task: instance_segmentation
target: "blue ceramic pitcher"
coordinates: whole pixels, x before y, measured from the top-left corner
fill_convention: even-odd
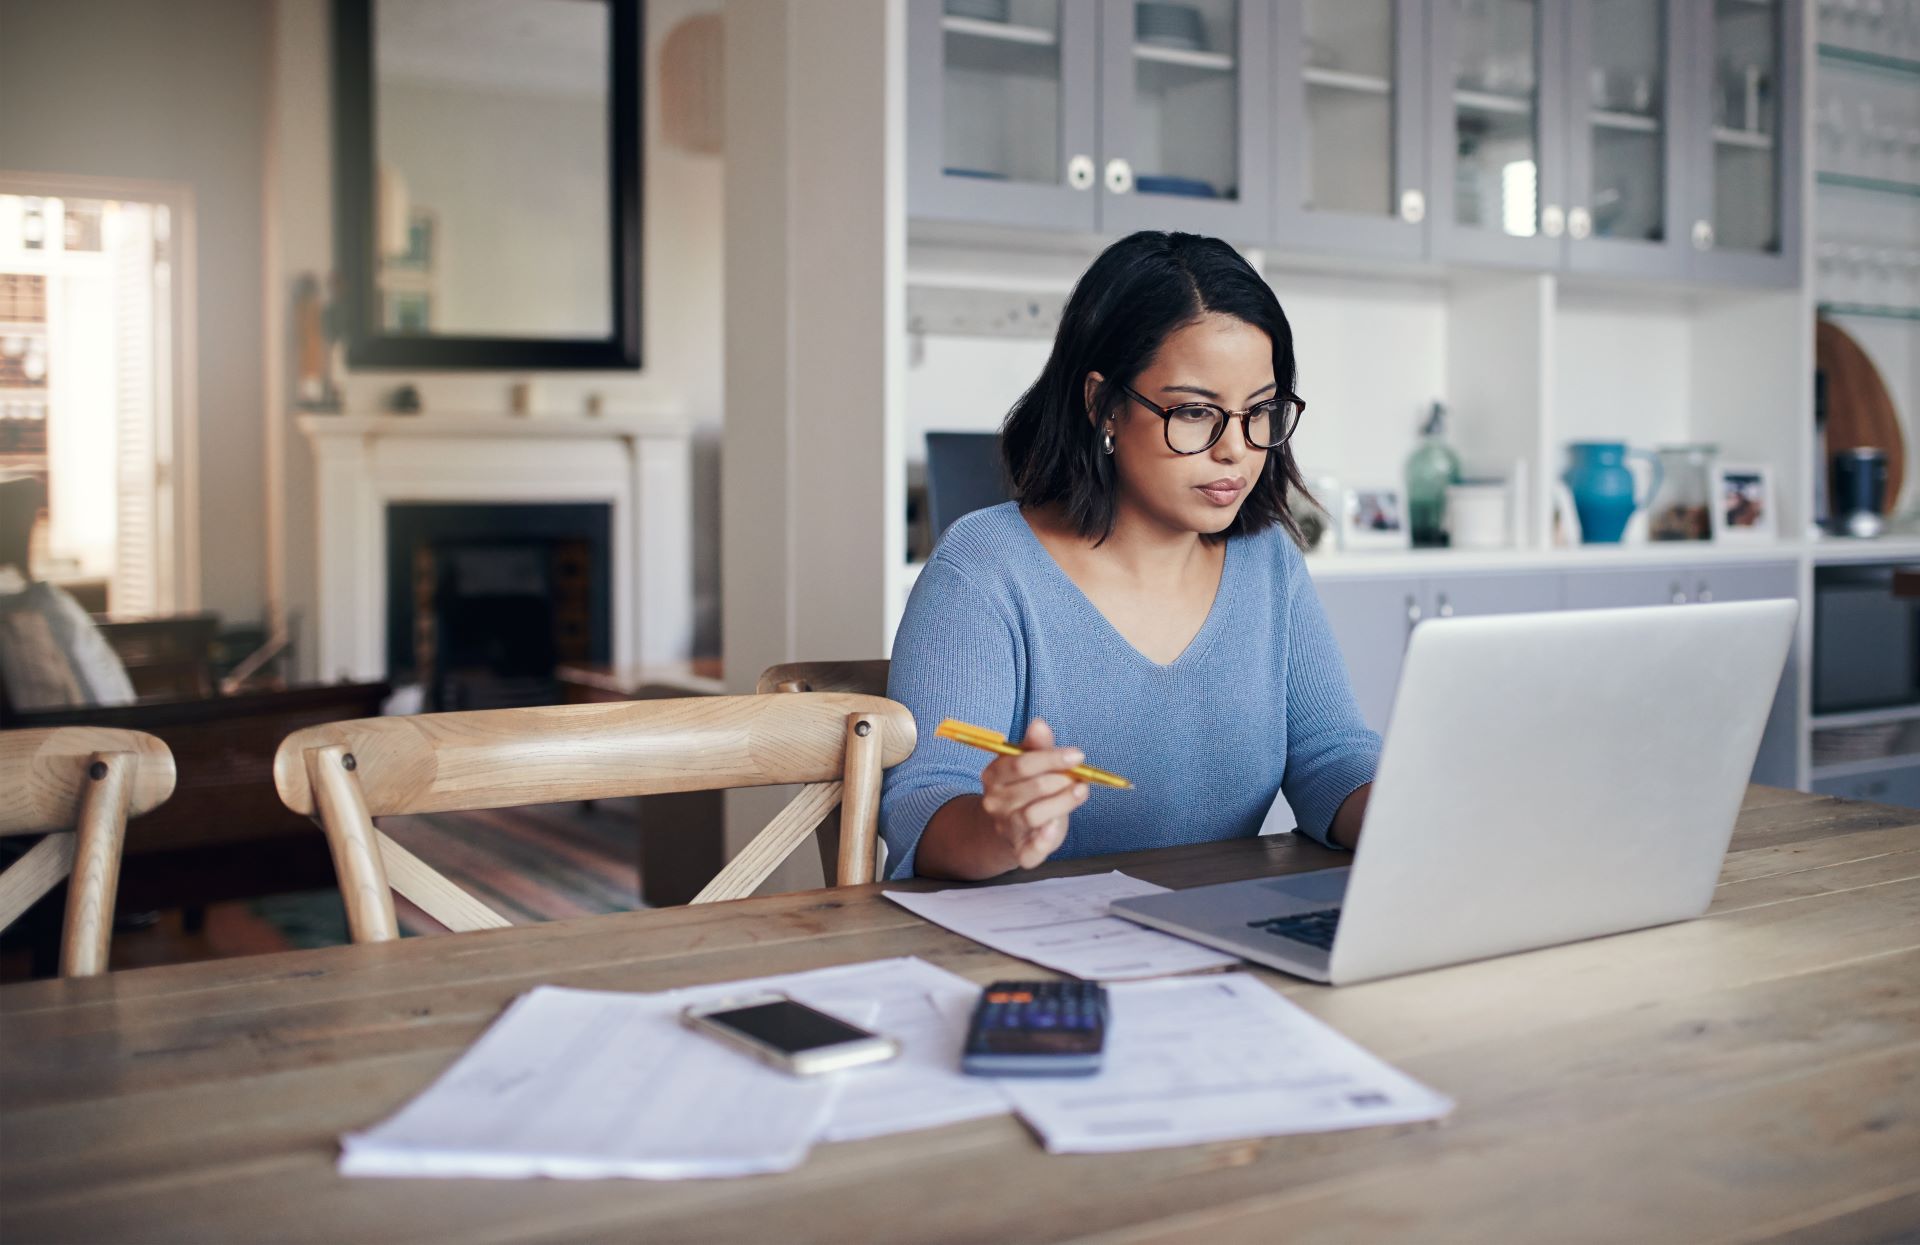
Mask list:
[[[1568,444],[1570,464],[1563,478],[1571,493],[1579,519],[1583,543],[1618,543],[1634,511],[1643,506],[1660,487],[1662,471],[1658,458],[1648,451],[1630,450],[1624,442],[1575,442]],[[1647,460],[1653,467],[1646,495],[1636,498],[1636,481],[1626,462],[1630,456]]]

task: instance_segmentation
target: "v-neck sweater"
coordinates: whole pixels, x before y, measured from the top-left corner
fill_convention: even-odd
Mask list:
[[[1214,605],[1186,649],[1172,663],[1155,663],[1126,640],[1054,560],[1011,501],[967,515],[949,527],[915,584],[894,640],[887,694],[914,712],[917,749],[886,775],[880,812],[890,878],[912,877],[920,838],[933,814],[954,797],[982,793],[980,774],[992,755],[934,736],[939,721],[949,717],[1021,738],[1035,716],[1048,721],[1059,745],[1081,747],[1089,763],[1132,780],[1131,791],[1093,786],[1054,858],[1090,856],[1257,835],[1277,792],[1283,792],[1301,831],[1324,843],[1333,817],[1346,797],[1373,778],[1382,742],[1358,713],[1342,657],[1298,549],[1280,528],[1228,539]]]

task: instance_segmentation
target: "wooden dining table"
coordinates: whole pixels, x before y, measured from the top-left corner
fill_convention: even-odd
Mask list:
[[[1704,919],[1366,984],[1329,988],[1254,969],[1275,990],[1458,1104],[1444,1122],[1104,1155],[1049,1156],[1014,1116],[814,1149],[802,1167],[783,1175],[679,1183],[348,1179],[336,1173],[337,1137],[379,1121],[429,1084],[516,996],[541,983],[640,992],[910,954],[980,982],[1041,971],[916,918],[868,886],[42,982],[0,989],[0,1241],[74,1240],[825,1241],[1887,1241],[1920,1239],[1920,812],[1756,787],[1748,793],[1712,908]],[[1340,858],[1295,835],[1057,863],[1026,877],[1116,869],[1174,887],[1327,866]]]

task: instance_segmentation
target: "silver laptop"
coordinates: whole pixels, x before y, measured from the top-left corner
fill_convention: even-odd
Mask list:
[[[1435,620],[1413,632],[1358,850],[1350,867],[1223,884],[1117,901],[1114,914],[1313,980],[1349,983],[1698,917],[1711,899],[1794,632],[1797,602],[1778,601]]]

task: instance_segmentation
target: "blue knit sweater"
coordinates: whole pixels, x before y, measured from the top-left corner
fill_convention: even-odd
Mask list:
[[[1276,792],[1283,790],[1302,831],[1321,842],[1345,797],[1373,778],[1381,743],[1357,712],[1343,661],[1298,550],[1280,528],[1228,541],[1220,585],[1210,613],[1187,649],[1169,665],[1154,664],[1126,641],[1052,559],[1012,502],[965,516],[949,528],[913,589],[893,646],[888,695],[914,712],[919,742],[914,754],[887,773],[880,814],[891,879],[913,875],[917,845],[930,818],[947,800],[981,792],[980,772],[992,756],[933,735],[939,720],[951,717],[1021,738],[1031,717],[1045,718],[1060,744],[1081,747],[1090,763],[1131,779],[1132,791],[1095,787],[1072,819],[1058,859],[1256,835]]]

